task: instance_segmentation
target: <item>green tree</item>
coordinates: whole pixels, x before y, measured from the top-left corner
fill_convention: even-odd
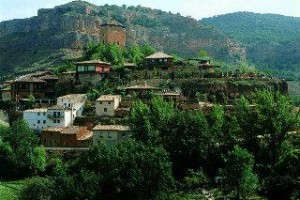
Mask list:
[[[70,168],[67,176],[57,179],[55,186],[57,189],[54,195],[54,199],[141,199],[165,199],[168,195],[174,184],[174,182],[171,171],[171,166],[168,155],[163,148],[150,146],[139,142],[132,141],[129,141],[118,144],[115,148],[108,149],[105,145],[101,144],[94,146],[88,151],[82,154],[74,164]]]
[[[255,193],[255,192],[258,187],[258,178],[253,171],[254,159],[252,155],[246,150],[236,145],[233,150],[229,154],[227,158],[224,172],[225,178],[225,186],[228,191],[234,191],[235,195],[238,199],[245,199],[251,195]]]
[[[22,120],[14,121],[12,125],[7,131],[1,131],[1,136],[6,143],[10,145],[11,151],[5,151],[13,154],[5,158],[5,160],[12,168],[9,173],[12,173],[13,170],[17,170],[18,173],[25,175],[34,173],[39,172],[44,170],[46,165],[45,156],[46,154],[44,148],[38,146],[38,140],[36,135],[31,131],[26,122]]]
[[[156,143],[160,140],[159,139],[157,132],[152,124],[150,114],[151,116],[150,108],[145,104],[140,101],[136,101],[131,108],[129,117],[130,121],[133,126],[133,132],[135,133],[133,137],[139,141],[147,143]]]

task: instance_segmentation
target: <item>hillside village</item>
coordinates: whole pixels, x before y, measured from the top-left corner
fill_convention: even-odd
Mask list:
[[[144,43],[145,35],[141,31],[137,34],[131,25],[121,23],[124,19],[104,13],[103,8],[81,1],[75,1],[52,9],[40,9],[36,18],[39,24],[50,16],[60,16],[64,19],[73,19],[77,12],[88,21],[67,33],[92,34],[96,42],[91,42],[89,38],[77,38],[75,46],[79,48],[78,55],[72,58],[61,57],[47,67],[43,65],[10,75],[0,76],[3,81],[0,86],[0,198],[28,200],[43,199],[53,200],[78,199],[109,199],[144,200],[165,199],[169,200],[214,199],[271,199],[294,200],[299,199],[300,155],[299,129],[300,123],[299,107],[289,98],[289,85],[287,81],[259,71],[239,55],[245,53],[242,48],[228,40],[223,44],[232,50],[229,54],[233,62],[222,62],[214,57],[205,49],[219,49],[222,53],[229,51],[222,46],[211,47],[209,35],[204,35],[206,48],[200,48],[197,56],[191,57],[195,52],[201,42],[193,39],[183,44],[185,53],[180,57],[172,51],[172,42],[167,42],[166,47],[157,43]],[[3,22],[0,26],[10,27],[0,34],[7,35],[16,27]],[[158,42],[163,37],[166,42],[171,36],[153,34]],[[127,9],[124,4],[124,10],[150,10],[140,7]],[[14,198],[5,196],[8,190],[12,191]],[[68,20],[63,23],[62,29],[68,28]],[[34,27],[28,19],[28,30]],[[100,20],[95,18],[99,15],[106,15]],[[92,23],[88,23],[90,19],[97,19]],[[182,46],[176,45],[177,51]],[[188,52],[190,47],[194,52]]]
[[[72,63],[76,66],[76,71],[67,71],[56,74],[50,71],[40,71],[19,76],[11,80],[4,81],[1,92],[2,101],[11,101],[18,112],[22,112],[22,118],[28,123],[30,128],[39,134],[41,142],[46,147],[86,148],[101,141],[111,145],[127,139],[132,135],[127,118],[132,104],[138,99],[149,104],[152,97],[159,96],[165,100],[173,103],[177,107],[184,110],[206,110],[213,106],[213,103],[221,103],[228,108],[231,108],[230,102],[242,95],[248,95],[258,89],[266,88],[283,93],[287,93],[288,87],[286,83],[271,77],[261,76],[254,72],[244,74],[237,71],[230,74],[224,71],[220,73],[219,66],[212,65],[209,57],[193,59],[196,63],[196,67],[185,66],[182,62],[175,61],[174,57],[163,52],[156,52],[145,57],[141,68],[134,63],[124,63],[122,67],[130,73],[135,74],[138,78],[125,84],[121,84],[113,94],[106,94],[99,96],[94,101],[88,100],[85,89],[101,84],[101,80],[108,76],[112,79],[120,77],[118,73],[112,71],[112,64],[101,60],[86,60]],[[103,45],[117,44],[121,49],[126,47],[126,32],[124,25],[112,20],[100,25],[100,36]],[[76,93],[70,93],[60,96],[56,96],[58,82],[69,83]],[[123,124],[101,124],[102,118],[118,119]],[[185,72],[190,72],[189,68],[193,68],[192,78],[176,77],[178,71]],[[181,85],[170,87],[164,85],[172,80],[183,81]],[[189,81],[200,84],[199,89],[192,85],[185,86]],[[85,111],[87,102],[91,105],[88,112]],[[223,86],[218,88],[220,81]],[[243,82],[249,84],[243,87]],[[96,116],[96,120],[89,117]],[[257,88],[257,83],[261,83]],[[96,125],[96,121],[101,122]]]

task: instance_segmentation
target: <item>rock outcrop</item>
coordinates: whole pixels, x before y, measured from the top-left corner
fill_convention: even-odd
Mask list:
[[[26,19],[22,19],[0,22],[0,49],[2,52],[0,58],[0,67],[6,71],[27,70],[52,66],[63,61],[65,59],[71,59],[78,58],[81,54],[84,47],[91,42],[99,43],[99,31],[100,25],[105,20],[112,18],[126,25],[127,35],[127,45],[139,43],[149,43],[159,50],[163,50],[169,53],[175,53],[184,56],[196,56],[199,49],[205,49],[215,58],[229,61],[233,61],[245,58],[245,52],[241,45],[231,40],[216,29],[206,27],[200,24],[197,20],[177,14],[173,14],[139,6],[122,7],[105,5],[103,6],[97,6],[81,1],[74,1],[65,5],[57,6],[52,9],[40,9],[37,16]]]

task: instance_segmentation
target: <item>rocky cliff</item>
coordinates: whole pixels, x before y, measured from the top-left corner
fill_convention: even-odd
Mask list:
[[[184,56],[195,56],[200,49],[205,49],[214,57],[222,60],[233,61],[245,58],[245,51],[240,44],[234,42],[217,30],[200,24],[194,19],[188,17],[184,17],[179,14],[174,14],[139,6],[122,7],[105,5],[103,6],[97,6],[81,1],[74,1],[67,4],[56,7],[52,9],[40,9],[37,16],[25,19],[6,21],[0,23],[0,48],[1,52],[0,61],[0,67],[6,71],[33,70],[37,68],[49,67],[61,62],[65,59],[72,59],[80,57],[83,49],[90,42],[99,42],[99,25],[105,20],[112,18],[126,26],[127,34],[127,45],[138,43],[149,43],[159,50],[163,50],[169,53],[174,53]]]

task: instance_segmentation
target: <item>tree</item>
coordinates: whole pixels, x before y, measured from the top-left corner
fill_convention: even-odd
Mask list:
[[[5,162],[12,168],[7,172],[12,174],[14,169],[16,174],[26,175],[31,174],[42,171],[45,169],[46,162],[45,159],[46,154],[44,148],[38,146],[38,140],[36,135],[31,131],[26,122],[22,120],[17,121],[13,122],[12,126],[6,131],[1,130],[1,136],[6,145],[6,152],[11,152],[4,158]],[[7,148],[7,143],[11,147]]]
[[[164,149],[160,147],[156,147],[138,142],[134,141],[128,141],[119,144],[114,148],[109,149],[103,144],[95,145],[88,151],[82,154],[69,168],[68,175],[56,179],[55,190],[53,197],[55,199],[133,199],[165,199],[174,185],[174,182],[171,171],[171,166],[168,155]]]
[[[231,191],[235,191],[235,196],[239,199],[245,199],[255,192],[258,187],[258,179],[253,171],[254,159],[252,155],[246,150],[236,145],[233,150],[229,154],[227,158],[225,167],[224,172],[225,178],[225,186],[227,190]]]
[[[150,116],[151,115],[150,108],[145,104],[140,101],[136,101],[131,108],[129,117],[130,121],[133,126],[133,132],[135,133],[133,137],[139,141],[147,143],[157,143],[159,140],[158,135],[151,121]]]

